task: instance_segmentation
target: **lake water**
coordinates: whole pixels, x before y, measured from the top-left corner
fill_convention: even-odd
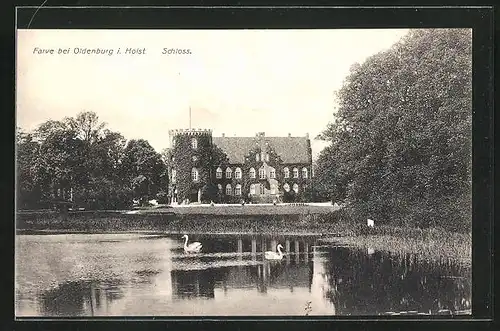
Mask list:
[[[108,234],[49,234],[43,235],[16,235],[16,316],[66,317],[71,316],[174,316],[337,315],[430,314],[456,313],[470,310],[471,284],[470,268],[458,265],[451,261],[422,261],[413,255],[393,255],[383,252],[331,245],[323,245],[317,237],[279,236],[191,235],[190,241],[202,241],[204,250],[199,254],[189,255],[184,253],[182,235]],[[284,259],[276,261],[264,261],[263,251],[272,250],[278,242],[285,247]]]

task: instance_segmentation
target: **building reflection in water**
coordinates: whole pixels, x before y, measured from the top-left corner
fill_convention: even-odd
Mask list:
[[[463,270],[452,262],[432,262],[424,260],[417,260],[415,255],[391,255],[371,249],[363,250],[343,247],[325,248],[317,248],[314,239],[310,240],[291,238],[268,239],[264,238],[251,238],[246,245],[245,239],[235,239],[232,251],[238,253],[236,261],[256,261],[261,263],[219,268],[208,268],[201,271],[180,272],[174,271],[172,279],[176,298],[201,297],[215,299],[215,289],[222,288],[225,295],[233,289],[255,289],[262,294],[268,294],[272,291],[278,300],[287,298],[285,292],[292,294],[307,288],[309,295],[299,294],[306,300],[311,300],[313,308],[320,306],[320,310],[325,314],[354,315],[373,315],[395,312],[429,313],[436,314],[444,309],[457,312],[470,308],[471,288],[467,270]],[[263,261],[263,252],[283,241],[285,245],[285,255],[282,261]]]
[[[185,255],[182,250],[182,243],[176,239],[163,238],[149,241],[140,252],[130,249],[124,255],[122,265],[105,264],[115,273],[121,272],[121,277],[80,281],[61,282],[56,288],[43,292],[39,298],[39,309],[42,316],[173,315],[199,314],[216,315],[305,315],[306,308],[309,315],[374,315],[394,312],[437,313],[446,309],[454,313],[469,309],[471,304],[471,283],[470,270],[447,260],[433,262],[419,259],[414,255],[391,255],[370,249],[364,250],[342,247],[327,247],[317,246],[315,237],[264,237],[208,236],[203,238],[204,253],[194,256]],[[284,244],[284,259],[277,261],[267,261],[262,258],[265,250],[275,250],[278,243]]]
[[[183,269],[193,268],[190,270],[171,270],[173,299],[191,299],[195,298],[216,299],[216,290],[220,288],[224,298],[232,290],[245,290],[244,295],[250,299],[254,293],[266,294],[270,293],[279,300],[283,299],[288,300],[292,298],[300,305],[312,300],[317,310],[329,315],[336,313],[333,304],[327,298],[328,286],[327,277],[320,258],[314,257],[312,248],[315,242],[315,238],[278,238],[240,238],[226,241],[233,244],[233,248],[226,249],[227,255],[232,251],[237,254],[231,258],[238,264],[231,267],[230,257],[225,257],[225,263],[221,263],[222,256],[210,258],[208,254],[199,256],[198,263],[193,263],[193,258],[189,256],[177,258],[177,267]],[[276,247],[280,243],[285,243],[284,260],[272,261],[263,260],[263,253]],[[241,311],[236,314],[245,315],[245,311]],[[260,304],[264,310],[266,304]],[[202,268],[203,264],[208,268]],[[212,246],[209,241],[208,246]],[[264,297],[260,296],[260,301]]]

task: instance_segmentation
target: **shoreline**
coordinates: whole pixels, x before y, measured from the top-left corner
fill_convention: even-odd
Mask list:
[[[208,233],[205,231],[196,231],[158,230],[159,231],[151,230],[112,230],[114,231],[94,229],[94,231],[61,229],[44,229],[40,230],[24,229],[18,229],[15,235],[40,235],[44,234],[48,235],[65,234],[138,234],[155,236],[184,234],[193,235],[212,235],[217,236],[217,235],[240,236],[260,236],[265,235],[274,236],[274,233],[256,232],[232,231],[216,231]],[[278,234],[284,236],[317,237],[319,239],[330,235],[316,232],[299,232],[301,231],[291,232],[286,231]]]
[[[158,236],[167,235],[179,235],[183,234],[194,235],[227,236],[239,236],[243,237],[264,236],[316,237],[319,245],[332,244],[377,251],[381,251],[396,254],[414,254],[418,257],[431,260],[451,259],[466,267],[470,267],[472,263],[472,247],[470,235],[441,231],[433,236],[423,236],[419,238],[413,238],[409,236],[399,236],[383,234],[359,235],[345,235],[320,231],[313,231],[304,229],[304,231],[286,231],[280,232],[263,230],[259,231],[217,230],[212,231],[180,230],[169,229],[163,230],[133,229],[113,230],[95,229],[87,230],[65,229],[17,229],[15,236],[28,235],[58,235],[81,234],[132,234]],[[433,232],[430,229],[423,232]]]
[[[166,207],[164,205],[149,207],[139,207],[134,209],[120,210],[71,210],[66,213],[69,215],[89,215],[93,214],[97,215],[101,214],[116,215],[158,215],[187,216],[192,215],[207,216],[211,215],[216,216],[265,216],[272,215],[281,216],[303,214],[313,214],[315,215],[333,213],[341,209],[339,207],[330,203],[280,203],[275,205],[271,204],[214,204],[216,205],[204,204],[180,205]],[[65,214],[58,211],[48,210],[20,210],[15,213],[19,216],[28,215],[56,215]]]
[[[363,224],[341,219],[342,215],[332,211],[332,207],[323,207],[329,209],[328,213],[311,213],[308,209],[312,206],[272,206],[247,205],[230,207],[196,206],[167,208],[168,214],[154,209],[142,210],[132,214],[127,214],[122,211],[78,211],[65,214],[47,211],[17,212],[15,235],[38,234],[95,234],[132,233],[157,235],[196,234],[255,236],[263,235],[278,236],[315,236],[323,243],[333,243],[366,249],[370,249],[392,253],[410,253],[425,258],[435,260],[443,258],[450,258],[464,265],[472,265],[472,234],[455,232],[439,228],[421,229],[382,225],[370,228]],[[290,214],[262,213],[268,208],[286,210]],[[200,214],[198,209],[213,210],[216,214]],[[171,210],[181,210],[190,212],[175,214]],[[314,206],[317,211],[322,207]],[[299,209],[306,212],[300,214]],[[255,213],[248,212],[251,208]],[[237,209],[241,214],[234,213]]]
[[[415,254],[417,257],[432,260],[450,259],[455,261],[466,267],[471,267],[472,263],[472,238],[471,234],[463,234],[446,231],[435,231],[433,228],[422,231],[426,234],[419,238],[408,236],[399,236],[384,234],[353,235],[337,237],[326,236],[319,241],[331,244],[335,243],[365,249],[372,249],[376,251],[382,251],[397,254]],[[435,234],[431,234],[434,230]]]

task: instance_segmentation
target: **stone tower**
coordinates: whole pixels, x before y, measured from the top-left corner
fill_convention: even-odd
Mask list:
[[[181,203],[187,200],[190,202],[201,202],[201,198],[203,187],[211,182],[212,144],[212,129],[178,129],[176,130],[169,130],[169,134],[171,150],[171,159],[169,171],[170,180],[169,183],[169,191],[172,203]]]

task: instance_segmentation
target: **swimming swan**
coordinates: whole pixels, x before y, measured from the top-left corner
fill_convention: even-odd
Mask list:
[[[185,238],[184,249],[185,252],[188,253],[197,253],[201,251],[202,245],[200,242],[194,242],[188,245],[187,243],[188,241],[188,237],[189,236],[185,235],[181,238]]]
[[[265,254],[265,259],[272,260],[280,260],[283,258],[283,254],[281,250],[284,247],[280,244],[278,244],[277,247],[278,253],[271,251],[266,251]]]

